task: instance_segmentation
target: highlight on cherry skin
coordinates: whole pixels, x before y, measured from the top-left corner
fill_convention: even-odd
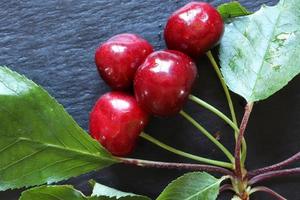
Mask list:
[[[98,69],[99,73],[103,79],[108,85],[114,89],[119,90],[126,90],[132,86],[133,79],[136,71],[139,66],[152,51],[153,53],[153,47],[144,39],[138,35],[128,33],[124,33],[114,36],[105,42],[100,45],[97,49],[95,55],[95,62]]]
[[[142,108],[151,114],[163,117],[173,115],[179,112],[188,98],[197,75],[197,68],[193,60],[186,55],[180,52],[171,50],[163,50],[154,52],[148,56],[142,65],[137,70],[134,80],[134,90],[137,101]]]
[[[110,152],[114,155],[119,156],[124,156],[130,154],[134,148],[139,135],[146,125],[147,125],[149,116],[147,113],[140,108],[134,97],[124,92],[115,91],[113,92],[109,92],[100,97],[96,103],[90,114],[90,119],[89,126],[90,132],[93,138],[97,140]]]
[[[164,37],[168,48],[184,52],[185,53],[192,57],[197,57],[201,56],[216,45],[220,40],[223,34],[224,30],[224,23],[222,18],[218,11],[214,7],[207,3],[203,2],[192,2],[187,4],[173,13],[169,18],[165,27],[164,32]]]

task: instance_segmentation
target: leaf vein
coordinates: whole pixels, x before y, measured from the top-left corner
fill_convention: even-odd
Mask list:
[[[16,179],[11,179],[11,181],[15,181],[16,180],[21,179],[34,173],[37,172],[44,170],[50,167],[58,164],[62,162],[66,162],[67,161],[75,159],[73,158],[69,158],[61,160],[60,160],[46,166],[40,169],[31,171],[30,173],[24,174],[22,176],[18,177],[14,178]]]
[[[2,153],[11,147],[15,145],[21,141],[19,140],[17,140],[7,145],[3,148],[0,150],[0,153]]]
[[[6,166],[0,169],[0,172],[2,172],[8,169],[8,168],[18,164],[27,159],[43,151],[48,148],[47,146],[43,148],[28,155],[23,157],[20,159],[16,161],[14,161],[10,163]]]
[[[208,186],[201,190],[195,194],[186,199],[187,200],[189,200],[194,197],[208,190],[216,185],[220,184],[220,181],[219,181],[215,182],[215,183]]]

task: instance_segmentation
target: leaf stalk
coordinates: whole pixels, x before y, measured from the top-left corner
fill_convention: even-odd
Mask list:
[[[297,153],[291,157],[279,163],[266,167],[254,170],[249,172],[248,174],[248,178],[251,178],[258,175],[269,172],[282,169],[283,168],[298,161],[300,161],[300,152]]]
[[[261,186],[253,188],[252,188],[250,192],[250,195],[256,192],[262,192],[267,193],[272,196],[276,198],[278,200],[287,200],[286,198],[277,193],[271,189],[267,187]]]
[[[298,168],[289,169],[273,171],[258,175],[249,180],[249,185],[252,185],[260,182],[263,181],[278,177],[294,175],[299,175],[300,173],[300,167]]]
[[[233,174],[230,170],[220,167],[208,165],[195,164],[185,163],[162,162],[158,161],[153,161],[137,159],[128,158],[124,158],[118,157],[118,158],[121,163],[140,167],[151,168],[173,169],[183,170],[200,171],[212,172],[219,173],[224,175],[233,176]]]
[[[244,135],[249,119],[251,113],[253,108],[253,103],[250,102],[249,104],[248,102],[245,108],[245,112],[240,126],[240,129],[236,144],[235,151],[235,172],[237,177],[241,180],[243,180],[244,177],[243,176],[242,166],[241,155],[241,148],[242,140],[244,139]]]

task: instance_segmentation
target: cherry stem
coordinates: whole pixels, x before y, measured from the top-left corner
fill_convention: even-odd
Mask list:
[[[208,51],[206,54],[212,65],[219,79],[225,94],[227,100],[231,115],[232,120],[235,125],[238,126],[237,120],[233,104],[231,96],[227,86],[223,78],[222,74],[218,65],[211,51]],[[241,154],[242,165],[245,162],[247,154],[247,145],[245,140],[243,138],[242,145],[242,156]],[[239,130],[235,130],[234,135],[235,133],[235,138],[237,141],[238,137]]]
[[[155,161],[151,161],[138,159],[124,158],[118,157],[116,158],[120,160],[120,162],[125,164],[132,165],[140,167],[151,168],[173,169],[185,170],[198,171],[202,171],[219,173],[225,175],[233,176],[233,173],[229,170],[224,168],[208,165],[197,164],[183,163],[163,162]]]
[[[217,63],[213,56],[211,51],[208,51],[206,54],[210,61],[220,81],[226,96],[230,110],[232,119],[235,124],[237,125],[237,121],[233,104],[229,91],[221,73],[221,72]],[[237,133],[236,136],[237,138]]]
[[[236,131],[238,132],[239,130],[238,126],[232,121],[224,114],[220,111],[211,105],[197,97],[193,95],[189,95],[189,99],[194,102],[210,111],[218,116],[222,119]]]
[[[253,103],[247,103],[246,108],[245,106],[245,111],[240,127],[240,129],[236,144],[235,151],[235,168],[236,176],[241,180],[243,180],[243,175],[242,168],[241,163],[242,165],[241,158],[241,148],[242,140],[244,139],[244,135],[249,119],[251,113],[253,108]]]
[[[261,186],[257,187],[256,187],[252,189],[251,188],[250,195],[256,192],[264,192],[269,194],[274,197],[278,200],[288,200],[282,196],[271,189],[267,187]]]
[[[278,177],[286,176],[300,174],[300,168],[292,168],[294,169],[289,169],[273,171],[258,175],[249,180],[249,185],[252,185],[258,183],[262,181],[268,180],[273,178]]]
[[[298,153],[287,159],[279,163],[266,167],[254,170],[249,172],[248,174],[248,178],[251,178],[260,174],[261,174],[276,170],[279,170],[283,168],[300,160],[300,152],[298,152]]]
[[[185,152],[172,147],[166,144],[143,132],[139,136],[150,142],[166,150],[178,155],[194,160],[204,163],[222,167],[226,168],[233,169],[233,167],[232,163],[224,162],[206,158],[198,156],[188,153]]]
[[[214,138],[212,134],[207,131],[204,127],[197,122],[189,115],[182,110],[181,109],[180,114],[193,125],[202,133],[212,142],[223,152],[232,163],[234,162],[234,158],[233,156],[226,147],[222,144],[215,138]]]

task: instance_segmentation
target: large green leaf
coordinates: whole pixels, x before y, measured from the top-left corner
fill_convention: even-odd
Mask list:
[[[100,184],[96,183],[95,186],[94,191],[92,196],[86,196],[79,191],[75,189],[71,186],[66,185],[58,186],[44,186],[33,188],[23,192],[19,200],[152,200],[149,198],[144,196],[132,194],[133,193],[127,193],[116,190]]]
[[[31,81],[5,67],[0,67],[0,190],[17,188],[55,182],[105,167],[117,161],[83,130],[77,124],[57,102],[43,89]]]
[[[200,172],[191,172],[193,173],[188,173],[180,177],[169,184],[159,196],[156,200],[197,200],[201,199],[206,200],[215,200],[219,193],[219,188],[220,184],[225,178],[218,179],[206,173]]]
[[[249,102],[259,101],[267,98],[279,90],[283,87],[300,72],[300,0],[281,0],[276,6],[270,7],[263,6],[259,11],[251,15],[235,19],[233,22],[226,26],[226,30],[223,38],[221,42],[220,55],[221,69],[225,80],[227,84],[232,91],[241,95]]]
[[[218,12],[219,12],[224,20],[227,20],[233,18],[248,15],[252,13],[250,12],[238,2],[236,1],[234,1],[232,2],[222,4],[217,7]]]

